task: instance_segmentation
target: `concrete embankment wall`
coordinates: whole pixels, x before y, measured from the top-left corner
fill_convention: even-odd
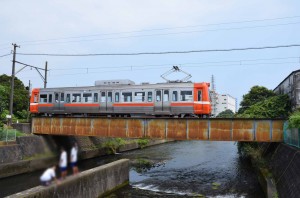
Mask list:
[[[277,188],[278,196],[281,197],[298,198],[300,195],[300,151],[298,148],[286,145],[287,144],[279,144],[274,153],[271,159],[270,163],[275,180],[275,183]]]
[[[102,195],[105,193],[127,184],[128,184],[129,180],[129,160],[123,159],[101,166],[82,172],[75,176],[71,176],[58,185],[52,185],[47,187],[39,186],[13,195],[7,196],[11,198],[24,197],[32,198],[55,197],[71,197],[69,198],[78,197],[97,197]]]
[[[59,149],[62,145],[66,149],[69,154],[70,149],[73,142],[77,142],[79,147],[79,160],[82,160],[100,156],[107,155],[107,149],[102,147],[107,141],[111,141],[113,138],[88,137],[62,136],[51,136],[45,135],[41,136],[33,135],[27,135],[29,136],[18,137],[15,144],[10,145],[0,146],[0,178],[6,177],[33,171],[47,168],[53,165],[58,164],[59,153]],[[129,140],[126,144],[121,146],[117,150],[117,152],[122,152],[130,150],[137,149],[141,146],[135,141]],[[149,140],[149,143],[145,146],[151,146],[156,144],[160,144],[166,142],[166,140]]]
[[[45,168],[55,164],[56,162],[56,154],[51,151],[51,147],[48,141],[52,142],[45,137],[37,136],[24,136],[22,137],[17,137],[15,144],[3,146],[0,146],[0,178],[11,176]],[[55,143],[50,143],[52,145]]]

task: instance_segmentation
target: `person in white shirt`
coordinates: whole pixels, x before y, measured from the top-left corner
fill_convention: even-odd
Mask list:
[[[40,178],[40,180],[42,184],[42,185],[46,186],[50,185],[52,180],[54,179],[57,183],[55,171],[56,170],[56,166],[52,166],[54,167],[49,168],[43,172],[43,173]]]
[[[74,175],[78,174],[79,171],[78,170],[77,164],[78,152],[78,146],[76,142],[74,142],[73,145],[72,150],[71,148],[70,161],[73,172]]]
[[[60,158],[59,165],[61,173],[61,179],[64,179],[67,175],[67,153],[63,147],[61,149],[61,153]]]

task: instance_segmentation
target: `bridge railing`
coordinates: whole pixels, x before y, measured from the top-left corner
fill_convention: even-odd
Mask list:
[[[288,124],[286,121],[284,124],[284,143],[285,143],[289,145],[294,146],[298,148],[300,148],[300,129],[296,128],[288,128]]]

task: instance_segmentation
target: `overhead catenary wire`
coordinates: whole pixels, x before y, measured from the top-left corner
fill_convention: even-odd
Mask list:
[[[176,27],[166,28],[160,28],[141,30],[136,30],[130,31],[118,32],[99,34],[95,34],[79,36],[64,37],[58,38],[46,39],[36,40],[22,41],[18,41],[18,43],[24,43],[22,44],[29,43],[43,42],[52,41],[56,41],[70,39],[74,39],[92,37],[101,36],[105,36],[121,34],[135,33],[146,32],[155,31],[170,30],[188,28],[202,27],[211,26],[222,25],[239,24],[244,23],[261,22],[270,21],[281,20],[297,18],[300,18],[300,16],[290,16],[286,17],[271,18],[263,19],[251,20],[237,21],[229,22],[217,23],[205,24],[193,25]],[[1,43],[0,45],[6,45],[5,43]],[[216,30],[206,30],[209,31],[218,31]],[[284,24],[276,24],[279,25],[286,25]],[[291,23],[286,23],[289,24],[293,24]],[[273,26],[275,25],[270,25]],[[252,27],[247,27],[250,28]],[[66,41],[69,42],[71,41]]]
[[[281,48],[300,47],[300,44],[291,44],[289,45],[281,45],[271,46],[251,47],[239,48],[219,49],[210,49],[198,50],[178,51],[174,51],[154,52],[146,52],[126,53],[99,53],[79,54],[63,54],[43,53],[17,53],[18,55],[35,56],[58,56],[65,57],[69,56],[76,57],[82,57],[87,56],[85,57],[92,56],[128,56],[149,55],[157,55],[178,54],[199,53],[220,52],[227,52],[238,51],[257,50],[272,49]]]

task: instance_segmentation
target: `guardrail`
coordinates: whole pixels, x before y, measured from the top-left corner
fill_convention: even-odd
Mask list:
[[[300,148],[300,129],[296,128],[288,128],[288,124],[286,121],[284,124],[284,143],[285,143],[289,145],[294,146],[298,148]]]

